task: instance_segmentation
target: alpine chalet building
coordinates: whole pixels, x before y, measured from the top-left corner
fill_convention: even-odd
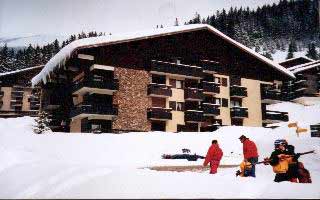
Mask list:
[[[40,66],[36,66],[18,70],[10,71],[11,72],[0,73],[0,118],[18,117],[25,116],[37,116],[39,111],[40,105],[40,88],[36,87],[32,88],[31,85],[30,79],[34,76],[40,72],[44,65]]]
[[[309,58],[305,57],[299,57],[297,58],[292,58],[280,63],[278,63],[286,68],[295,75],[296,79],[288,81],[289,82],[284,82],[283,92],[286,92],[286,97],[291,101],[303,104],[309,104],[316,101],[320,102],[320,60],[313,60]]]
[[[269,123],[281,121],[289,121],[287,113],[266,110],[266,105],[281,101],[279,97],[279,91],[275,89],[285,81],[295,78],[293,74],[287,69],[233,40],[211,26],[198,24],[155,29],[150,31],[145,31],[116,36],[106,36],[77,40],[66,46],[51,59],[39,74],[32,79],[33,85],[42,87],[41,109],[51,113],[57,122],[62,124],[71,132],[95,132],[164,131],[169,132],[192,131],[212,131],[223,125],[263,126]]]

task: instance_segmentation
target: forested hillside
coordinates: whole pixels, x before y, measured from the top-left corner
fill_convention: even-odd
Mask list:
[[[274,54],[276,50],[296,52],[304,49],[308,49],[308,56],[317,59],[318,55],[313,52],[319,45],[319,23],[318,0],[281,0],[278,4],[266,5],[253,10],[246,8],[235,8],[231,7],[228,11],[224,9],[216,12],[215,14],[205,17],[201,17],[201,14],[196,13],[194,18],[184,24],[191,24],[202,23],[211,25],[237,41],[242,43],[249,47],[254,49],[258,52],[270,58],[271,54]],[[290,58],[292,55],[288,53]]]

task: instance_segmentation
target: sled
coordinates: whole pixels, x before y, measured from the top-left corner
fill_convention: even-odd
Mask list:
[[[145,167],[148,169],[159,171],[166,171],[183,172],[188,172],[186,171],[195,172],[203,172],[209,170],[210,170],[210,166],[203,167],[205,166],[201,165],[186,165],[184,166],[161,166]],[[233,168],[238,167],[238,165],[219,165],[219,168]]]

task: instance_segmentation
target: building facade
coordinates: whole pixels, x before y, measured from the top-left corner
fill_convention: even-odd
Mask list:
[[[38,87],[31,88],[31,84],[30,79],[38,73],[39,73],[44,66],[38,66],[19,70],[13,71],[5,73],[0,73],[0,117],[5,118],[9,117],[30,116],[37,116],[40,106],[40,94],[39,96],[40,88]]]
[[[320,101],[320,61],[316,61],[308,58],[302,57],[291,59],[283,62],[279,64],[285,67],[295,75],[296,79],[291,80],[284,83],[284,91],[288,100],[299,103],[306,104],[311,101]]]
[[[57,124],[63,124],[71,132],[104,132],[157,131],[175,132],[186,131],[212,131],[224,125],[262,126],[273,122],[288,121],[287,113],[266,110],[266,105],[281,101],[278,90],[273,87],[295,77],[288,70],[256,53],[224,35],[220,32],[208,25],[189,25],[185,26],[163,29],[115,38],[107,37],[79,40],[61,50],[32,81],[34,85],[42,86],[41,109],[53,114]]]

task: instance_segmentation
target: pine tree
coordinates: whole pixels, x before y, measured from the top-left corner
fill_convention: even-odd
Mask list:
[[[264,55],[265,57],[271,59],[269,60],[273,60],[271,53],[266,51],[267,52],[263,53],[263,57]]]
[[[318,54],[314,43],[310,43],[312,44],[309,44],[308,49],[306,56],[312,59],[317,60],[318,58]]]
[[[294,47],[290,44],[292,43],[289,44],[288,53],[286,59],[289,59],[294,57]]]
[[[174,26],[179,26],[179,23],[177,17],[175,20]]]
[[[59,52],[60,50],[59,42],[56,38],[55,41],[53,43],[53,53],[55,54]]]
[[[41,134],[51,130],[48,126],[50,121],[48,118],[48,114],[46,112],[42,111],[40,112],[39,112],[38,116],[35,120],[36,124],[34,126],[34,133],[39,134]]]

